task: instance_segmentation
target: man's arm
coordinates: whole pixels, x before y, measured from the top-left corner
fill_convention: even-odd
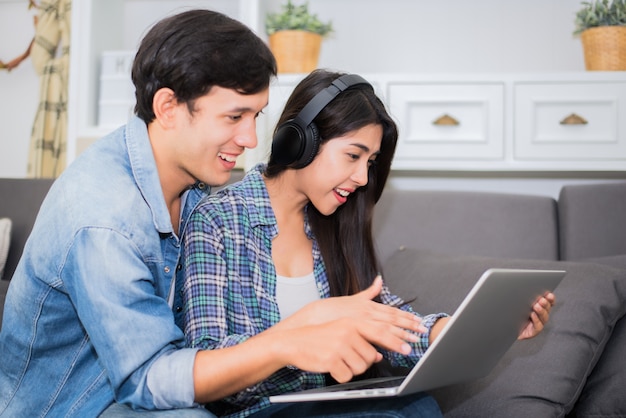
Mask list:
[[[174,352],[184,345],[182,332],[174,323],[171,309],[163,295],[156,294],[157,284],[150,269],[132,241],[120,233],[108,228],[85,228],[78,233],[67,253],[61,274],[63,283],[75,306],[78,315],[98,356],[99,361],[105,369],[118,402],[126,402],[148,409],[165,406],[158,403],[162,398],[166,406],[173,407],[191,406],[193,402],[193,391],[190,378],[185,379],[180,371],[187,369],[190,376],[195,351],[189,350],[186,357],[184,352],[167,360],[169,367],[163,388],[148,388],[148,374],[155,361],[169,352]]]

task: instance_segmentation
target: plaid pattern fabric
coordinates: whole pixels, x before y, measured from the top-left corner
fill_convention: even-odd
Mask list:
[[[271,243],[278,233],[276,221],[262,175],[263,165],[258,165],[246,175],[242,181],[204,199],[197,208],[186,226],[184,249],[185,270],[182,291],[183,297],[184,329],[188,345],[208,349],[222,348],[236,345],[276,324],[281,319],[276,301],[276,273],[271,256]],[[244,417],[269,406],[267,397],[271,395],[323,386],[325,376],[288,367],[278,371],[268,379],[241,392],[209,405],[214,414]],[[329,286],[318,246],[307,222],[305,226],[306,233],[313,241],[314,274],[320,297],[329,298]],[[412,355],[407,357],[394,353],[383,353],[393,365],[412,366],[428,347],[428,335],[423,335]],[[391,304],[400,301],[385,288],[381,296],[384,303]],[[440,315],[431,315],[424,318],[424,323],[429,328]],[[411,310],[406,304],[402,309]]]
[[[31,57],[34,67],[40,78],[40,93],[39,102],[32,128],[31,134],[27,172],[27,177],[58,177],[65,168],[66,162],[67,128],[68,79],[69,63],[71,16],[71,0],[41,0],[39,7],[39,16],[34,40],[31,50]]]

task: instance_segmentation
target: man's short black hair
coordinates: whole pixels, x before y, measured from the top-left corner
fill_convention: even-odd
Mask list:
[[[266,44],[246,26],[240,22],[220,13],[208,10],[197,9],[180,13],[161,20],[152,27],[142,41],[134,60],[132,71],[132,79],[136,89],[135,93],[136,99],[135,113],[148,124],[155,118],[152,105],[155,93],[161,88],[166,87],[172,89],[178,101],[187,104],[192,111],[194,100],[206,94],[214,86],[233,89],[245,94],[254,94],[268,87],[272,76],[276,75],[276,63],[273,55]]]

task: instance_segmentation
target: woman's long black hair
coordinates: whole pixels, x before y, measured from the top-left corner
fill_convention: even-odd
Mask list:
[[[380,153],[368,170],[368,184],[357,189],[336,212],[328,216],[322,215],[312,204],[308,204],[307,215],[314,235],[319,245],[329,280],[331,296],[341,296],[354,294],[368,287],[372,282],[380,268],[376,253],[372,235],[372,222],[374,206],[380,197],[388,176],[398,137],[397,127],[370,85],[357,85],[342,92],[314,118],[321,140],[320,149],[325,142],[372,124],[376,124],[382,127],[382,135]],[[295,117],[300,111],[318,92],[327,87],[343,73],[315,70],[304,79],[295,89],[288,100],[277,125]],[[265,174],[269,179],[290,168],[279,164],[270,156]]]

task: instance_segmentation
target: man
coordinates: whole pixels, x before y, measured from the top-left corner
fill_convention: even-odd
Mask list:
[[[195,406],[234,393],[288,365],[333,375],[338,381],[346,381],[380,359],[374,345],[406,353],[407,341],[415,338],[407,330],[420,331],[419,323],[397,310],[371,310],[371,300],[380,290],[380,285],[351,298],[353,309],[342,319],[324,322],[320,317],[320,306],[312,306],[284,323],[234,347],[220,350],[185,349],[182,331],[175,325],[173,308],[175,275],[179,269],[181,233],[191,211],[212,186],[226,183],[239,155],[248,147],[256,146],[256,117],[267,104],[270,79],[277,73],[274,58],[265,44],[245,26],[221,14],[205,10],[192,10],[165,19],[154,26],[140,43],[131,74],[136,88],[136,117],[86,150],[56,181],[45,200],[10,285],[0,335],[0,416],[76,416],[80,417],[133,415],[133,410],[169,410],[185,408],[183,416],[212,416]],[[141,412],[142,416],[167,415],[172,411]]]

